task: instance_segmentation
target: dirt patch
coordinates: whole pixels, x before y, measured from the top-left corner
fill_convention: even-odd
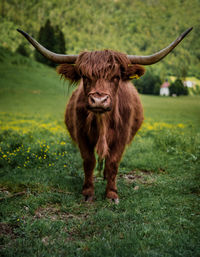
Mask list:
[[[27,193],[25,191],[13,193],[10,193],[7,188],[0,188],[0,201],[10,198],[15,198],[13,197],[21,196]]]
[[[151,171],[143,170],[134,170],[126,174],[123,174],[119,177],[121,177],[128,183],[136,183],[136,182],[140,184],[145,184],[150,185],[154,183],[155,179],[155,177],[154,177],[152,172]]]
[[[39,207],[35,212],[34,218],[37,219],[45,218],[47,219],[51,219],[52,221],[61,220],[66,221],[64,220],[74,219],[78,219],[87,218],[88,216],[88,214],[82,215],[76,215],[69,213],[60,211],[59,207],[50,205],[43,207]]]
[[[13,230],[15,229],[10,225],[6,223],[0,223],[0,237],[8,236],[13,239],[17,237],[16,236]]]

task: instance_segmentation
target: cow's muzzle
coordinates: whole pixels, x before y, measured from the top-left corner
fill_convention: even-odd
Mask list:
[[[87,108],[92,111],[95,112],[101,113],[106,112],[111,110],[112,103],[111,102],[111,97],[109,95],[105,94],[102,94],[92,93],[88,95],[88,103]]]

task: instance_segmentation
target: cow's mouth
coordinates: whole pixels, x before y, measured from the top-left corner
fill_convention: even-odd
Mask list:
[[[110,106],[106,108],[100,107],[91,107],[89,104],[87,107],[88,110],[93,112],[96,113],[103,113],[107,112],[111,110],[111,107]]]

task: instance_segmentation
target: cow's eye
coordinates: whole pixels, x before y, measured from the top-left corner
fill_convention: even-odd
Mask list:
[[[85,76],[82,76],[84,85],[87,85],[88,87],[88,84],[91,84],[91,79]]]
[[[86,76],[82,76],[83,80],[91,80]]]
[[[117,76],[117,75],[112,78],[112,79],[114,82],[118,82],[120,80],[120,76]]]
[[[115,76],[111,79],[114,80],[120,80],[120,77],[119,76]]]

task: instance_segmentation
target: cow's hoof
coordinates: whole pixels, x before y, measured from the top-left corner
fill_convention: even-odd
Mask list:
[[[106,195],[106,196],[108,199],[112,199],[113,200],[118,199],[118,197],[117,190],[107,190]]]
[[[107,200],[111,203],[113,203],[117,205],[119,204],[119,198],[109,199],[108,197]]]
[[[89,197],[94,195],[94,187],[90,186],[91,187],[83,187],[82,193],[85,197]]]
[[[93,200],[93,196],[87,196],[89,195],[85,196],[85,202],[92,202]]]
[[[114,198],[116,199],[112,199],[117,206],[119,203],[119,198]]]

